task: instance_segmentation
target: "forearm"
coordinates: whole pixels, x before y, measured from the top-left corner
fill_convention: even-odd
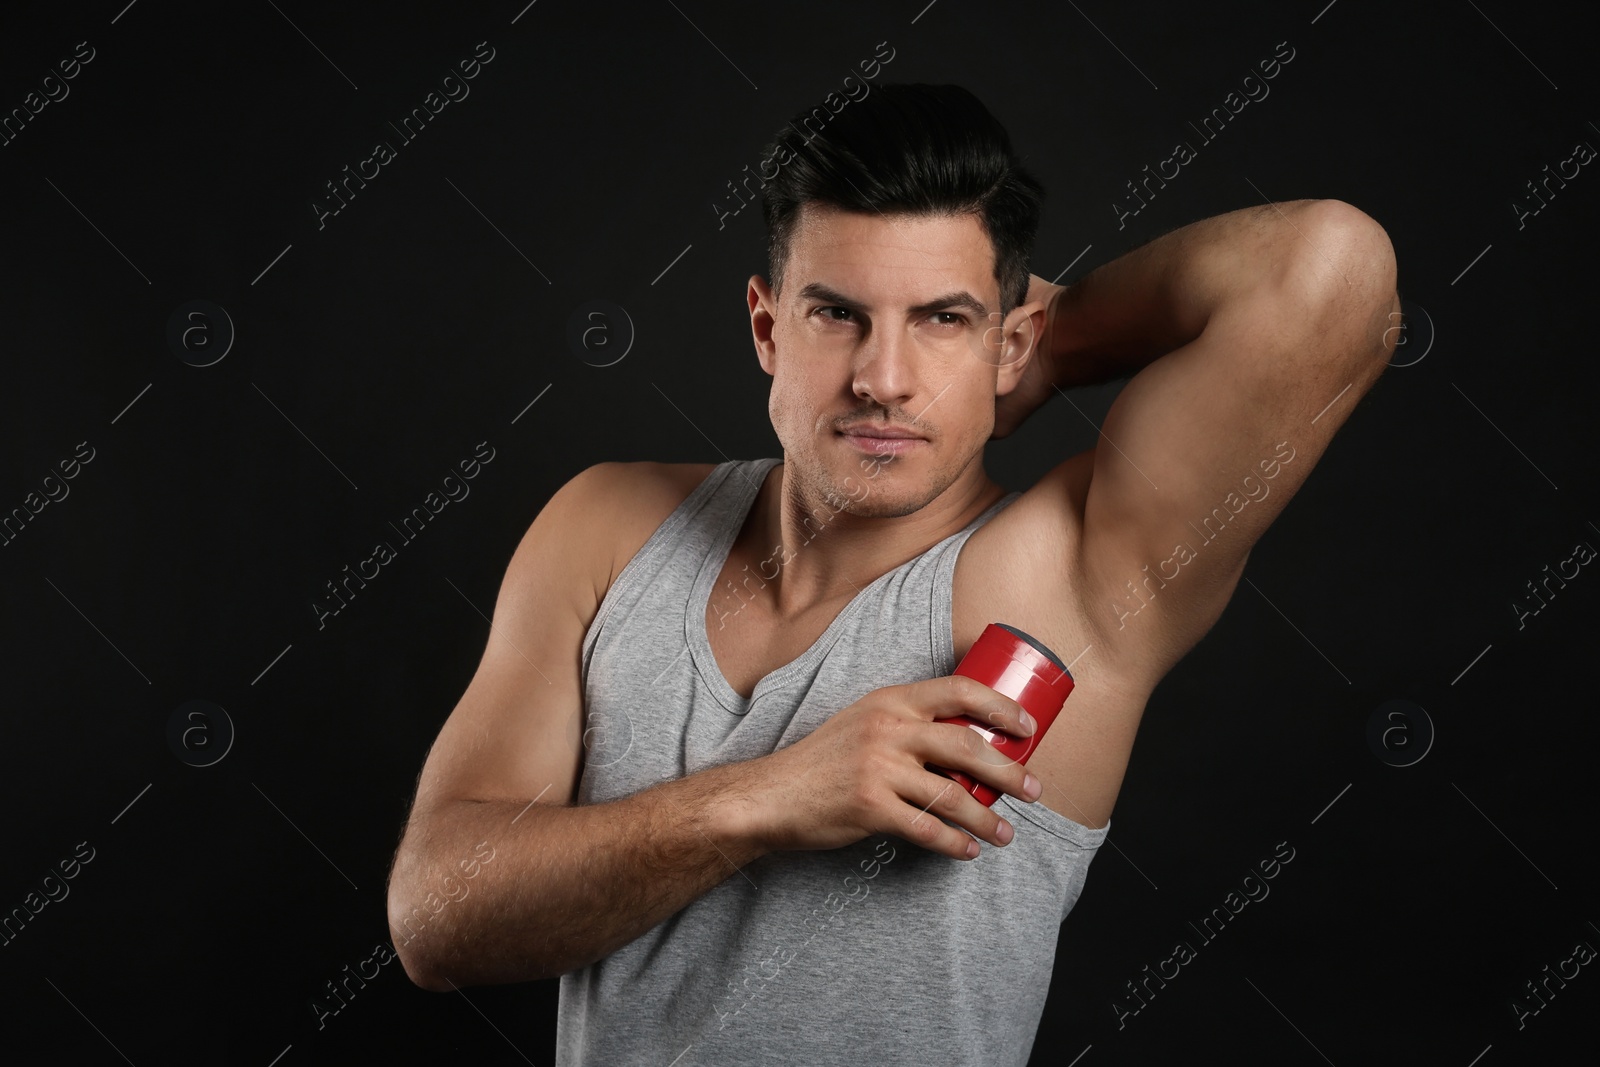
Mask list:
[[[394,942],[408,974],[426,989],[513,982],[560,975],[610,954],[692,902],[767,850],[753,830],[754,775],[748,762],[714,768],[610,802],[579,806],[533,805],[518,801],[456,802],[415,821],[399,851],[391,880],[389,921]],[[486,841],[493,858],[486,862],[474,850]],[[475,873],[461,861],[478,856]]]
[[[1196,339],[1224,301],[1246,295],[1288,267],[1306,228],[1300,220],[1318,201],[1302,200],[1232,211],[1178,228],[1104,265],[1056,294],[1043,347],[1054,384],[1062,389],[1129,378],[1153,360]]]

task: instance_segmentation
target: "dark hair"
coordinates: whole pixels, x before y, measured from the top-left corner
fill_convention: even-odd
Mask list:
[[[918,215],[975,214],[993,246],[1002,315],[1024,302],[1029,284],[1028,260],[1039,223],[1043,188],[1013,151],[1007,131],[972,93],[958,85],[882,84],[859,100],[828,96],[845,102],[837,114],[822,105],[799,112],[765,149],[762,170],[763,211],[768,230],[769,269],[774,290],[778,292],[802,204],[816,201],[850,212]],[[778,172],[768,179],[769,163]]]

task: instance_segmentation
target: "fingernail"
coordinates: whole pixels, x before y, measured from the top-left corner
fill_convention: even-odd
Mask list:
[[[1030,735],[1036,731],[1037,725],[1035,719],[1025,709],[1021,713],[1021,723],[1026,733]]]
[[[979,847],[977,841],[973,840],[967,844],[966,854],[969,859],[976,858],[979,853]]]
[[[1042,792],[1042,788],[1038,779],[1030,773],[1026,773],[1023,787],[1025,796],[1031,801],[1036,800]]]
[[[1014,828],[1006,821],[1002,819],[997,826],[995,835],[998,841],[1002,844],[1008,844],[1014,839]]]

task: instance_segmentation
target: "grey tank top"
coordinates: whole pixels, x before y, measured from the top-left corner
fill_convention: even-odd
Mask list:
[[[1017,830],[1013,841],[968,861],[952,860],[891,835],[874,835],[840,849],[774,852],[761,857],[615,953],[560,978],[557,1065],[827,1065],[1026,1064],[1049,987],[1060,925],[1078,899],[1091,861],[1110,828],[1090,829],[1045,807],[1001,796],[995,807]],[[608,589],[582,644],[586,760],[578,787],[578,803],[605,802],[721,764],[760,757],[797,741],[872,689],[953,673],[952,579],[958,553],[970,534],[1020,494],[1012,492],[963,529],[872,582],[847,605],[808,650],[760,680],[747,700],[732,688],[714,660],[707,631],[708,598],[761,485],[778,458],[722,462],[653,533]]]

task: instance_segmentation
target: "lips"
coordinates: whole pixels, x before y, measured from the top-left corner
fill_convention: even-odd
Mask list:
[[[904,427],[887,424],[857,424],[838,431],[840,440],[861,455],[883,460],[913,453],[929,443],[926,439]]]
[[[903,427],[886,424],[858,424],[840,429],[841,434],[865,438],[888,439],[907,439],[926,440],[923,436]]]

